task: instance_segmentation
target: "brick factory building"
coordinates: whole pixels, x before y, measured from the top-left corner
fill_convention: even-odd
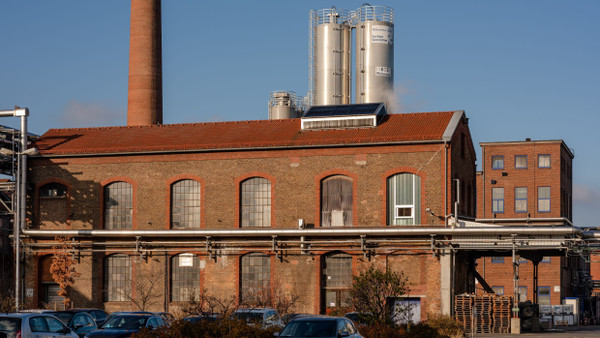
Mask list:
[[[528,139],[526,141],[506,142],[482,142],[482,170],[477,177],[477,222],[499,224],[506,226],[572,226],[572,161],[575,155],[562,140],[537,141]],[[543,305],[560,305],[565,297],[584,297],[589,294],[589,267],[580,256],[545,256],[529,254],[525,257],[517,257],[519,273],[518,296],[520,301],[530,300]],[[515,295],[515,288],[513,280],[513,256],[499,256],[480,258],[477,263],[477,270],[496,294]],[[478,288],[478,293],[484,293],[483,288]]]
[[[80,276],[73,285],[74,307],[100,307],[110,311],[133,309],[132,301],[123,291],[136,298],[136,280],[158,277],[152,310],[171,310],[200,288],[218,296],[243,298],[262,288],[278,288],[287,293],[301,296],[294,310],[299,312],[322,313],[341,305],[353,276],[372,264],[406,274],[411,288],[409,300],[420,305],[420,317],[430,313],[451,313],[451,292],[467,292],[467,265],[458,252],[456,268],[447,253],[432,255],[430,235],[408,236],[403,234],[422,227],[444,229],[456,195],[452,182],[457,178],[462,183],[460,215],[475,217],[475,154],[465,115],[463,111],[402,114],[386,114],[383,104],[342,106],[331,106],[326,109],[368,108],[375,112],[375,126],[326,129],[341,121],[329,113],[298,119],[49,130],[36,141],[40,154],[31,158],[28,178],[31,189],[28,228],[25,232],[25,303],[35,307],[55,301],[57,288],[48,271],[54,234],[70,234]]]

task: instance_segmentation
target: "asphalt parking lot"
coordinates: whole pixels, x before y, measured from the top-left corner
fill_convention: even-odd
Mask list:
[[[467,335],[467,337],[478,338],[506,338],[510,337],[515,338],[515,337],[540,338],[569,338],[592,337],[600,337],[600,325],[595,325],[591,326],[583,326],[563,327],[559,327],[539,333],[531,333],[527,332],[519,335],[513,334],[483,334]]]

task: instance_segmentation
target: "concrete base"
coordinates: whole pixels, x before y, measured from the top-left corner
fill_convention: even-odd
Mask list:
[[[521,327],[520,318],[511,318],[511,334],[520,334],[521,332]]]

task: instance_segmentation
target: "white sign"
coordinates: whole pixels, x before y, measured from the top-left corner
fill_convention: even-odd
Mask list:
[[[26,291],[26,297],[32,297],[34,296],[34,292],[33,288],[27,288]]]
[[[371,31],[371,43],[379,43],[391,45],[393,44],[393,27],[389,26],[381,25],[373,25]]]
[[[179,266],[182,267],[193,267],[193,254],[181,254],[179,258]]]
[[[375,67],[376,69],[375,73],[377,75],[375,76],[391,77],[391,75],[392,71],[390,67]]]
[[[554,286],[554,292],[560,292],[560,286]]]

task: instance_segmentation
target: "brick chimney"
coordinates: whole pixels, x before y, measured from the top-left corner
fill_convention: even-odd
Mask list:
[[[161,0],[131,0],[130,39],[129,70],[127,126],[162,124],[162,61],[161,16]]]

